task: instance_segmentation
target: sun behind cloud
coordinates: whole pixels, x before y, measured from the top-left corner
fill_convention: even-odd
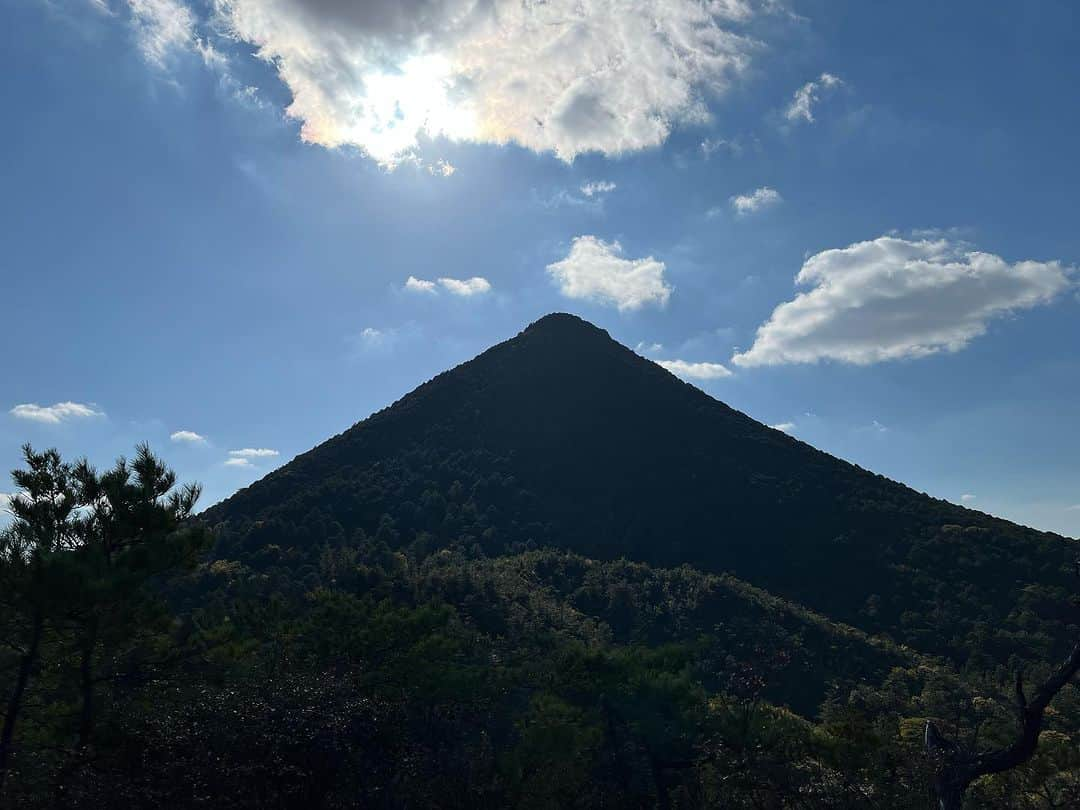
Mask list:
[[[542,3],[499,0],[479,4],[468,0],[374,0],[358,3],[299,0],[218,0],[217,15],[231,37],[255,48],[259,57],[272,64],[293,97],[286,114],[300,122],[303,140],[331,148],[352,145],[388,168],[414,157],[423,137],[497,144],[514,143],[538,152],[551,152],[568,163],[587,151],[615,155],[661,145],[675,126],[708,120],[708,97],[722,93],[745,69],[759,44],[737,28],[755,14],[750,3],[739,0],[703,4],[694,0],[552,0]]]

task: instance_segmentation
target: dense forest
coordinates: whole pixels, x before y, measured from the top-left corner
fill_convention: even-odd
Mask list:
[[[968,807],[1057,808],[1080,806],[1080,692],[1072,682],[1080,624],[1076,543],[935,500],[813,449],[717,402],[573,316],[550,316],[199,515],[197,486],[183,487],[147,447],[104,473],[28,447],[0,549],[0,682],[4,690],[0,801],[3,807],[362,807],[919,808]]]

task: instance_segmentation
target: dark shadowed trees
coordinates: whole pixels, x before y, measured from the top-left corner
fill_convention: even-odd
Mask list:
[[[9,772],[17,725],[23,712],[28,690],[37,670],[48,623],[57,617],[62,585],[56,576],[55,554],[79,546],[83,527],[77,510],[82,504],[79,483],[70,464],[64,463],[56,449],[37,454],[28,443],[23,448],[26,469],[12,471],[12,479],[20,491],[8,505],[14,522],[0,536],[0,592],[4,611],[2,643],[15,658],[15,676],[7,694],[0,740],[0,792]]]
[[[1017,723],[1016,735],[1009,745],[991,750],[974,751],[960,743],[944,737],[933,721],[927,721],[925,729],[925,748],[934,765],[933,786],[940,810],[960,810],[968,788],[978,777],[1005,772],[1026,763],[1035,753],[1043,726],[1044,714],[1051,701],[1067,685],[1080,669],[1080,640],[1069,655],[1037,689],[1029,701],[1025,692],[1022,674],[1017,673],[1014,692]]]
[[[11,770],[19,726],[44,655],[49,655],[49,691],[36,701],[58,719],[51,721],[54,750],[69,749],[67,739],[74,738],[73,754],[84,759],[92,743],[97,715],[98,694],[102,686],[136,681],[144,671],[174,653],[158,642],[169,617],[163,601],[148,584],[161,575],[193,562],[208,537],[199,527],[185,525],[200,494],[196,484],[176,488],[176,476],[142,444],[131,462],[123,458],[101,475],[84,461],[66,464],[55,449],[37,453],[28,444],[24,449],[25,468],[11,473],[18,490],[9,507],[13,520],[0,536],[0,590],[4,608],[2,644],[15,672],[6,696],[0,742],[0,791]],[[60,708],[74,705],[75,726],[70,729]]]

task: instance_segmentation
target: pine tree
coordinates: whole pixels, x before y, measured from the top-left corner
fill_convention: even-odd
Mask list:
[[[55,448],[37,454],[28,443],[22,448],[26,469],[12,471],[12,478],[19,490],[8,506],[15,521],[0,535],[0,589],[5,617],[3,644],[16,656],[15,677],[7,698],[0,736],[0,792],[10,770],[16,728],[24,707],[27,694],[39,664],[42,646],[50,621],[55,618],[58,598],[63,591],[57,579],[56,555],[79,546],[82,534],[80,487],[71,465],[64,463]]]

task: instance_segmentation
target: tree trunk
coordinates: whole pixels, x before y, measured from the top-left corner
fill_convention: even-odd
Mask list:
[[[2,792],[10,764],[10,759],[16,725],[33,669],[36,665],[44,629],[44,618],[42,612],[39,608],[34,614],[28,646],[21,659],[15,686],[9,700],[0,737],[0,794]]]
[[[937,810],[961,810],[967,785],[958,782],[949,775],[942,775],[935,779],[934,784],[935,795],[937,800]]]
[[[1080,641],[1077,641],[1068,658],[1038,687],[1030,703],[1025,693],[1022,673],[1016,673],[1015,694],[1018,728],[1016,736],[1011,744],[1000,749],[985,751],[975,751],[944,737],[933,722],[928,720],[925,729],[925,748],[934,765],[933,785],[939,810],[960,810],[967,787],[981,776],[1001,773],[1030,761],[1036,750],[1046,708],[1056,695],[1080,670]]]

